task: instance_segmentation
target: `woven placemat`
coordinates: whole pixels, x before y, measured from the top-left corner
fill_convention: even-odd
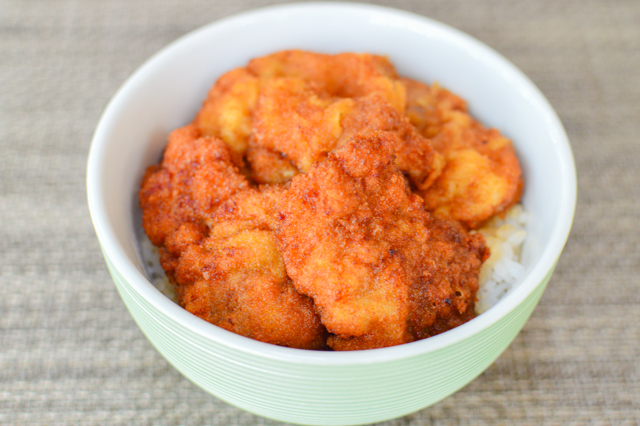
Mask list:
[[[0,399],[0,424],[199,424],[232,425],[276,424],[230,406],[202,391],[179,374],[150,345],[126,311],[105,268],[87,211],[84,181],[87,155],[92,132],[106,103],[127,77],[145,60],[169,42],[202,25],[228,15],[273,3],[268,1],[142,0],[0,0]],[[535,2],[442,0],[438,1],[380,1],[376,3],[413,11],[447,23],[489,44],[521,68],[547,96],[566,126],[577,161],[579,196],[574,228],[548,289],[524,330],[492,367],[461,391],[433,406],[387,425],[454,424],[637,424],[640,420],[640,231],[640,1],[541,1]]]

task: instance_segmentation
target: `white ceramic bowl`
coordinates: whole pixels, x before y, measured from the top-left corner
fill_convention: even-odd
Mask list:
[[[542,94],[520,71],[494,51],[469,36],[430,19],[397,10],[367,5],[332,3],[309,3],[272,7],[227,18],[194,31],[163,49],[130,77],[106,108],[94,135],[88,163],[87,182],[90,212],[105,258],[123,300],[143,332],[169,362],[194,383],[231,404],[266,417],[302,424],[359,424],[385,420],[417,411],[455,392],[485,370],[513,340],[539,300],[566,241],[572,221],[576,197],[575,169],[570,146],[560,121]],[[466,98],[472,113],[488,126],[496,127],[513,140],[522,163],[526,185],[522,203],[531,214],[524,254],[526,277],[492,309],[462,326],[432,338],[396,347],[346,353],[306,351],[269,345],[227,332],[199,319],[171,302],[150,284],[140,259],[136,230],[139,226],[137,192],[145,168],[159,160],[170,131],[191,121],[213,82],[223,73],[256,57],[291,47],[330,53],[349,51],[385,54],[403,75],[429,82],[435,81]]]

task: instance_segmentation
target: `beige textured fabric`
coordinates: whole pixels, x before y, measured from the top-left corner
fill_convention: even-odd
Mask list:
[[[268,1],[155,0],[0,0],[0,379],[0,424],[204,424],[223,425],[276,424],[236,409],[203,392],[175,371],[150,345],[126,311],[107,272],[90,222],[85,195],[85,164],[92,133],[105,104],[134,69],[167,43],[202,25],[234,13],[273,3]],[[536,311],[520,335],[492,367],[460,392],[425,410],[387,424],[392,425],[448,424],[637,424],[640,420],[640,170],[640,1],[616,1],[431,1],[376,1],[419,13],[459,28],[495,48],[524,71],[537,84],[557,110],[572,141],[579,177],[579,200],[574,227],[555,274]]]

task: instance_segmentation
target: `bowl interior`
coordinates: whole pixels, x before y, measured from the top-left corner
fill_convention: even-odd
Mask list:
[[[308,4],[273,7],[237,16],[204,27],[176,41],[149,60],[126,82],[105,110],[95,134],[89,159],[87,180],[90,210],[102,247],[132,287],[168,308],[146,278],[139,253],[136,232],[139,225],[137,192],[146,166],[159,162],[170,131],[191,121],[214,81],[226,71],[245,64],[252,58],[285,49],[295,48],[330,53],[353,51],[387,55],[400,74],[430,83],[436,81],[468,101],[472,113],[488,127],[494,127],[513,140],[524,171],[525,189],[522,202],[531,215],[523,257],[527,275],[511,293],[486,313],[464,326],[471,333],[474,327],[486,327],[526,297],[553,267],[567,238],[575,204],[575,171],[571,151],[563,128],[548,102],[525,76],[501,56],[469,36],[429,19],[403,12],[373,6],[340,4]],[[457,330],[418,343],[428,346],[454,337]]]

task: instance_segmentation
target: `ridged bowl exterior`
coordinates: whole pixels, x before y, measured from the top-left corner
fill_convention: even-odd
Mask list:
[[[379,422],[411,413],[433,404],[460,389],[479,375],[505,350],[522,328],[537,304],[550,278],[551,272],[524,301],[492,326],[467,339],[441,349],[404,359],[369,365],[344,366],[296,364],[286,360],[267,359],[234,349],[203,338],[192,330],[181,325],[141,297],[123,278],[105,255],[116,286],[129,311],[146,336],[162,355],[178,370],[198,386],[229,403],[250,412],[266,417],[292,423],[314,425],[352,425]]]

